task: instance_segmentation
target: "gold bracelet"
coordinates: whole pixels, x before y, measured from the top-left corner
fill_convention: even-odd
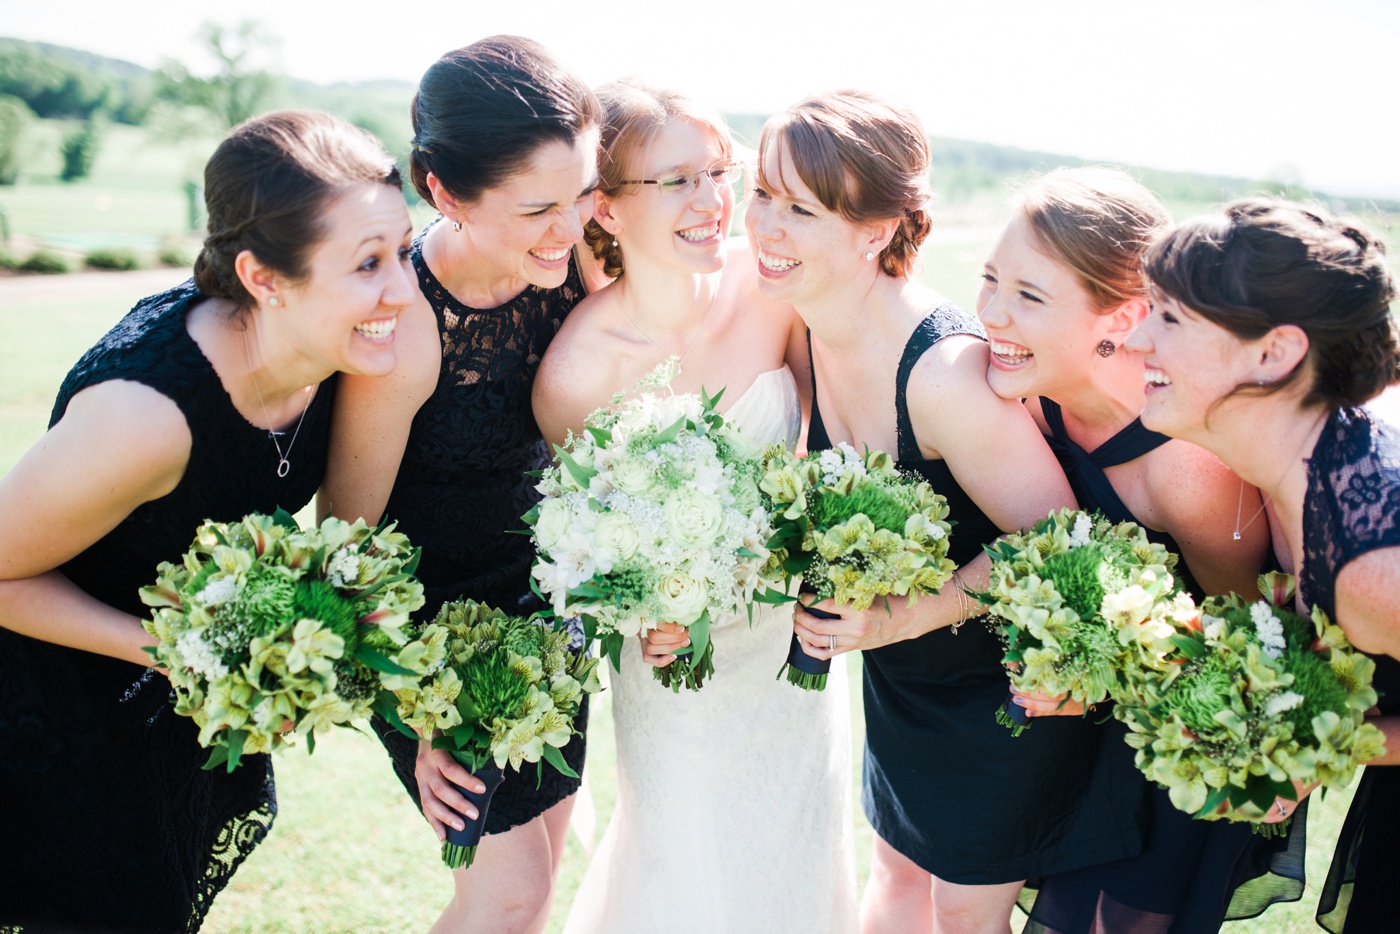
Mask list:
[[[966,622],[968,613],[967,597],[966,590],[962,583],[959,573],[955,570],[951,578],[957,591],[959,598],[959,618],[952,624],[951,628],[954,635],[957,635],[961,626]]]

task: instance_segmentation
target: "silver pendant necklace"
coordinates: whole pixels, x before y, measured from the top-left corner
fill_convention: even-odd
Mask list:
[[[262,410],[265,423],[269,425],[267,432],[278,454],[278,461],[276,472],[278,478],[286,478],[291,468],[289,457],[307,413],[312,396],[311,391],[313,387],[308,386],[303,390],[307,397],[304,407],[286,451],[281,450],[277,432],[270,427],[272,423],[252,367],[246,329],[242,331],[245,354],[245,362]]]

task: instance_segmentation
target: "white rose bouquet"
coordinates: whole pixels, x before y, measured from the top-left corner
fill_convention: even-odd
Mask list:
[[[201,745],[214,748],[206,768],[224,764],[232,772],[243,755],[266,752],[292,744],[297,735],[306,735],[308,748],[314,751],[315,731],[367,720],[380,690],[420,676],[441,658],[427,643],[404,634],[411,613],[423,604],[423,588],[412,576],[419,554],[389,523],[375,527],[328,518],[318,528],[300,529],[294,518],[281,509],[272,516],[252,514],[235,523],[204,522],[180,565],[162,561],[155,584],[141,589],[140,597],[155,613],[142,625],[159,643],[148,649],[157,665],[167,669],[175,692],[175,712],[195,719]]]
[[[1026,532],[1009,535],[985,548],[993,560],[988,591],[974,597],[991,608],[988,620],[1004,643],[1012,684],[1024,690],[1064,696],[1091,706],[1108,698],[1131,700],[1125,693],[1131,682],[1125,674],[1131,669],[1159,670],[1169,666],[1166,657],[1174,651],[1173,635],[1196,614],[1190,596],[1180,593],[1171,571],[1178,557],[1147,539],[1145,530],[1131,522],[1116,524],[1080,511],[1064,509],[1053,513]],[[1008,702],[997,713],[998,720],[1019,735],[1028,725],[1021,708]]]
[[[1119,707],[1114,713],[1129,726],[1128,743],[1136,749],[1136,762],[1147,778],[1166,788],[1175,807],[1201,818],[1254,822],[1255,831],[1267,835],[1283,831],[1287,823],[1259,824],[1277,798],[1296,800],[1295,782],[1339,789],[1350,782],[1358,765],[1384,752],[1384,735],[1363,717],[1378,698],[1372,684],[1375,662],[1352,648],[1343,633],[1316,607],[1309,619],[1289,611],[1294,579],[1281,573],[1261,576],[1258,587],[1266,599],[1250,602],[1236,595],[1209,598],[1202,604],[1199,618],[1174,639],[1181,651],[1176,664],[1162,671],[1135,671],[1141,705]]]
[[[597,674],[598,660],[570,647],[570,633],[536,617],[514,617],[470,600],[444,604],[434,622],[417,635],[440,663],[428,678],[406,682],[395,692],[394,703],[379,708],[388,720],[410,737],[434,737],[433,745],[445,749],[487,786],[483,795],[457,788],[477,806],[478,816],[459,831],[449,827],[442,849],[443,862],[452,869],[471,865],[484,826],[492,794],[503,779],[503,770],[543,759],[564,774],[577,777],[560,752],[576,732],[574,724],[584,697],[601,689]]]
[[[761,573],[769,554],[766,545],[772,532],[757,485],[760,452],[718,414],[715,407],[720,396],[643,394],[592,413],[584,433],[557,449],[558,463],[544,472],[538,487],[544,500],[525,517],[539,554],[531,574],[557,615],[581,615],[588,639],[597,638],[616,668],[624,640],[671,621],[688,628],[692,651],[653,673],[666,687],[699,689],[714,669],[709,630],[714,615],[748,612],[754,602],[781,602],[785,597],[769,593]],[[660,369],[640,388],[653,388],[671,375]]]

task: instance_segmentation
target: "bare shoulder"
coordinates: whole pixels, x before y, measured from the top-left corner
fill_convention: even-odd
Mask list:
[[[535,378],[532,391],[532,405],[536,420],[546,440],[552,444],[561,443],[568,430],[580,430],[585,416],[607,401],[617,386],[615,354],[610,349],[609,322],[616,309],[615,288],[608,286],[584,298],[570,313],[548,347]]]
[[[927,350],[914,365],[906,389],[906,398],[912,420],[917,423],[955,411],[963,411],[969,406],[998,408],[1000,404],[1014,404],[1020,409],[1019,402],[1002,400],[993,393],[986,381],[988,354],[986,342],[970,335],[951,335],[938,341]]]
[[[147,467],[166,473],[174,471],[176,481],[188,460],[193,437],[184,415],[174,400],[150,386],[130,380],[110,380],[88,387],[72,397],[62,418],[49,433],[61,435],[65,447],[71,451],[90,450],[105,464],[111,464],[111,458],[122,458],[124,449],[139,448],[139,458]],[[130,443],[138,437],[141,444]]]
[[[1400,659],[1400,610],[1396,607],[1394,595],[1400,587],[1400,547],[1388,547],[1366,552],[1344,565],[1338,574],[1335,587],[1336,620],[1356,648],[1374,654],[1387,654]]]
[[[1175,534],[1175,528],[1219,525],[1226,518],[1232,522],[1240,502],[1241,479],[1214,454],[1189,442],[1173,439],[1159,446],[1144,457],[1146,488],[1154,511],[1167,531]]]

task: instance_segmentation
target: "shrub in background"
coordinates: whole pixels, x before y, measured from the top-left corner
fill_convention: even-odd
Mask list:
[[[137,257],[129,251],[118,249],[97,249],[87,254],[85,264],[88,268],[104,270],[129,271],[141,268],[141,264]]]
[[[68,262],[61,256],[49,250],[41,249],[33,253],[22,263],[17,267],[19,271],[40,274],[55,274],[70,272]]]
[[[99,128],[96,117],[89,117],[78,129],[65,136],[61,144],[62,166],[60,179],[66,182],[78,180],[87,177],[90,173],[100,146]]]

